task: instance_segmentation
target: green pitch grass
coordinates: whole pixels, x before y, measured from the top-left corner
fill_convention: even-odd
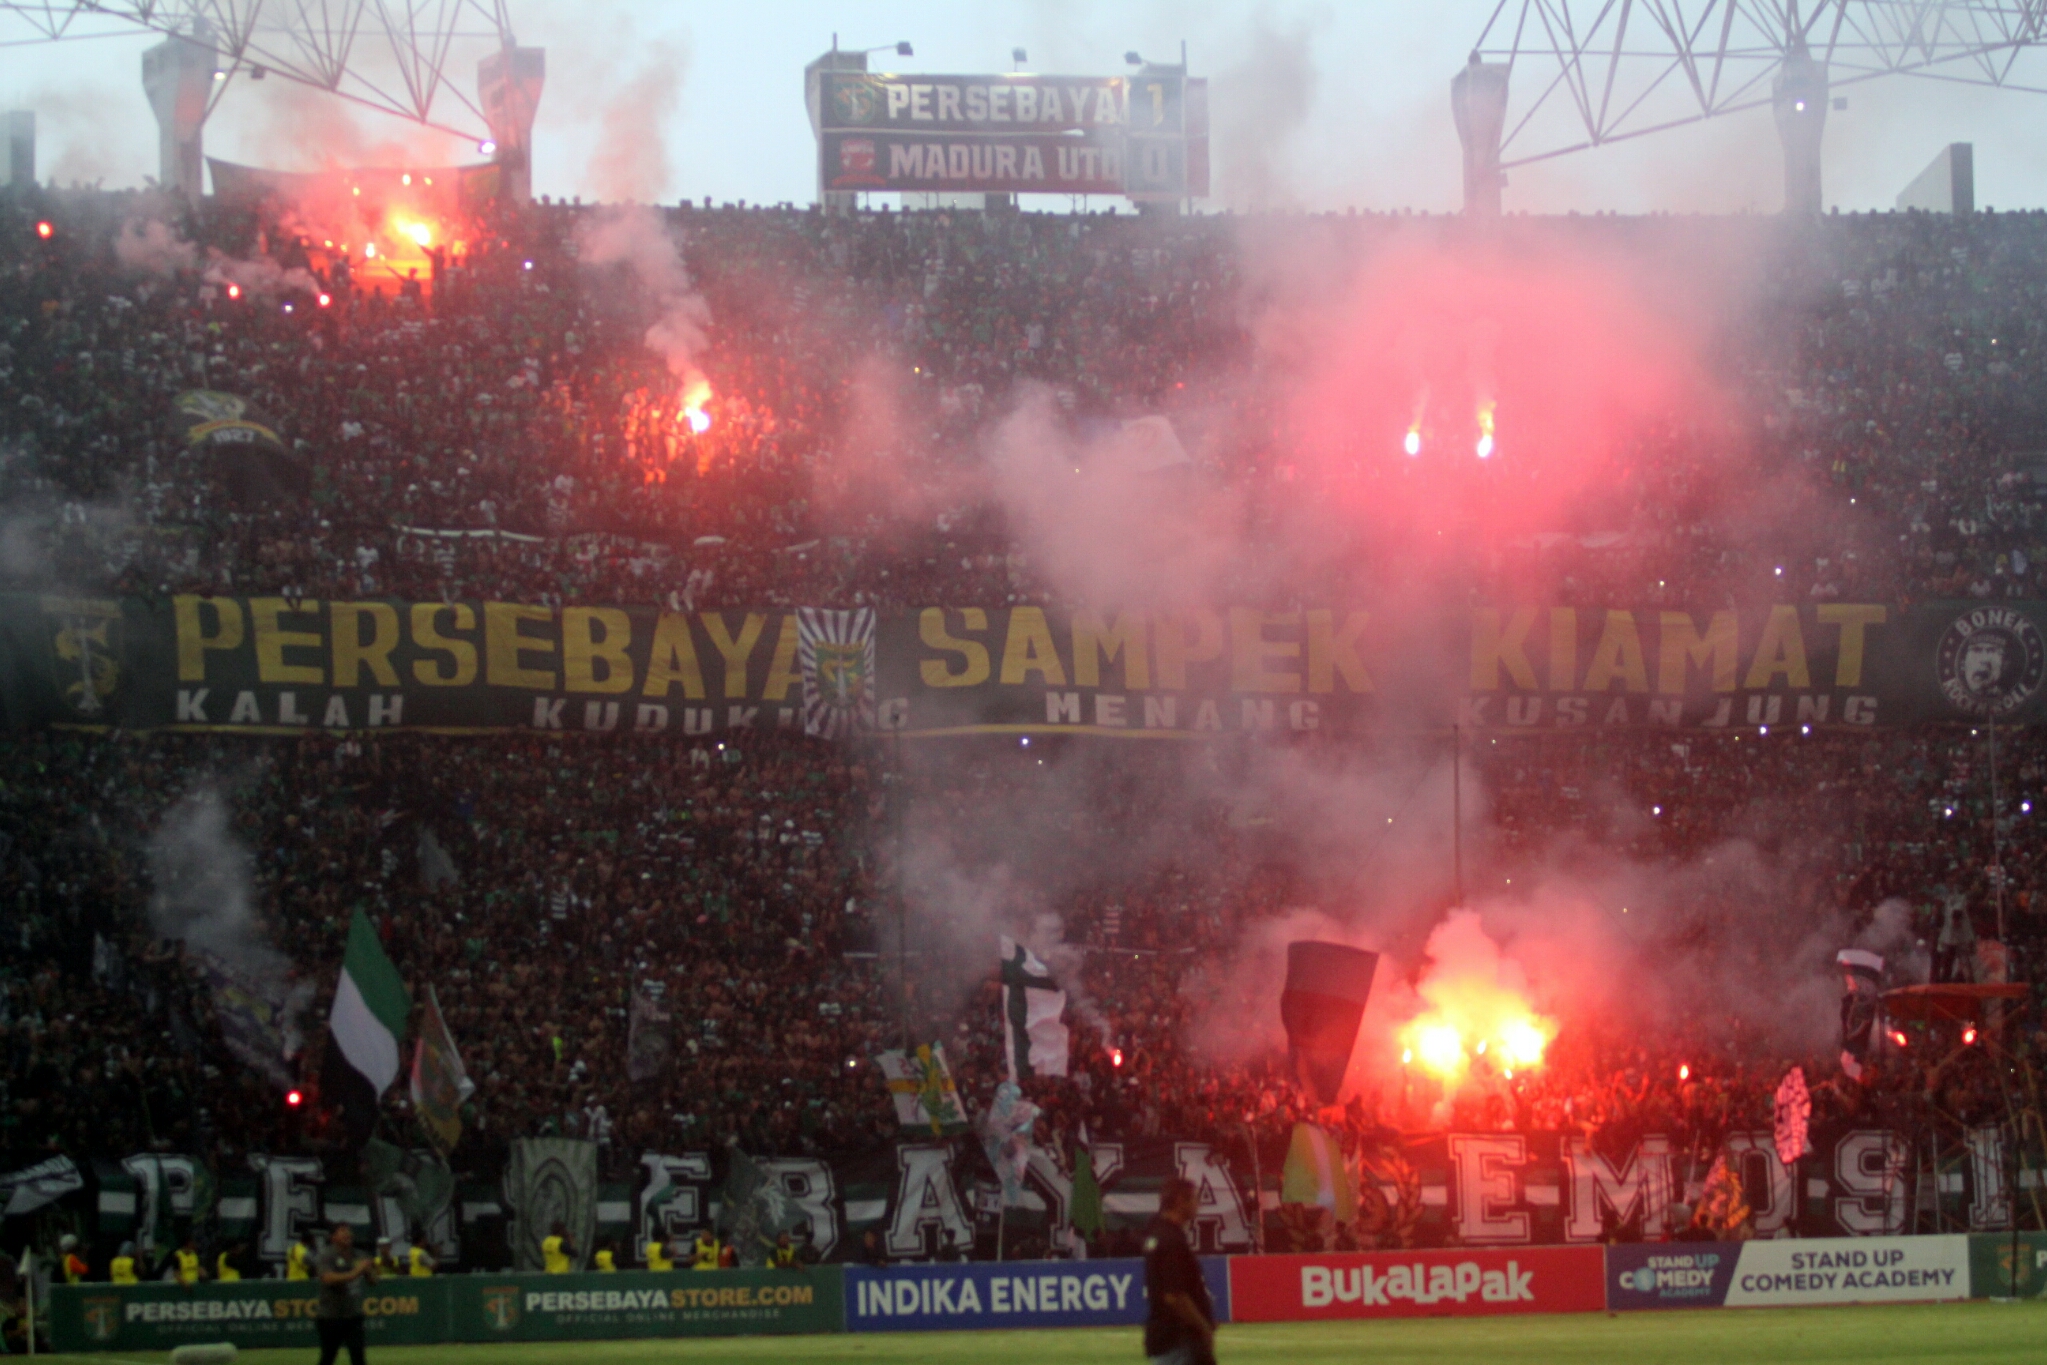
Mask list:
[[[1224,1327],[1219,1338],[1220,1365],[1318,1365],[1322,1362],[1381,1365],[1530,1365],[1802,1365],[1807,1362],[1876,1365],[1880,1362],[2014,1362],[2047,1360],[2047,1304],[1961,1304],[1770,1310],[1702,1311],[1461,1319],[1418,1319],[1346,1324],[1249,1324]],[[372,1349],[370,1365],[744,1365],[850,1361],[865,1365],[1060,1365],[1142,1361],[1135,1329],[1090,1330],[657,1340],[623,1342],[504,1344]],[[163,1365],[163,1353],[46,1357],[76,1365]],[[309,1350],[243,1352],[237,1365],[301,1365],[317,1357]]]

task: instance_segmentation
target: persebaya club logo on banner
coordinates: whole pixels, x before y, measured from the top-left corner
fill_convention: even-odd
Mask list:
[[[516,1286],[492,1286],[481,1290],[481,1303],[485,1321],[496,1331],[505,1332],[513,1330],[519,1323],[521,1316],[519,1301],[520,1289]]]
[[[41,604],[49,625],[55,687],[66,705],[77,717],[87,720],[103,720],[120,681],[121,629],[122,613],[118,602],[110,600],[44,597]]]
[[[1983,606],[1958,615],[1939,639],[1935,670],[1942,693],[1954,707],[1971,715],[1997,719],[2021,707],[2039,691],[2047,668],[2047,641],[2032,620],[2014,607]]]

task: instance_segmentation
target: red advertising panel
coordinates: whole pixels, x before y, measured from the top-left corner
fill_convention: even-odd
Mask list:
[[[1604,1260],[1600,1247],[1524,1247],[1512,1248],[1233,1257],[1229,1261],[1232,1321],[1303,1321],[1358,1318],[1595,1311],[1605,1309]]]

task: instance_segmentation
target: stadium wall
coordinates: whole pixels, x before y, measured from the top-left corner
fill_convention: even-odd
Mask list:
[[[1271,1322],[1757,1306],[1802,1306],[2047,1296],[2047,1233],[1919,1236],[1216,1257],[1201,1261],[1221,1322]],[[789,1334],[1136,1326],[1145,1316],[1142,1261],[1113,1259],[1087,1262],[1013,1262],[668,1273],[465,1275],[385,1281],[365,1297],[367,1336],[373,1345]],[[231,1342],[241,1349],[314,1346],[314,1284],[271,1280],[227,1284],[63,1285],[52,1290],[51,1341],[58,1353],[161,1351],[196,1342]]]

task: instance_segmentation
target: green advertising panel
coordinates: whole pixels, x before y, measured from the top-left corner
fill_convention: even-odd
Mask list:
[[[366,1334],[371,1345],[841,1332],[844,1324],[842,1271],[835,1265],[796,1270],[552,1275],[468,1275],[385,1281],[365,1296]],[[173,1284],[57,1286],[53,1292],[50,1329],[56,1349],[65,1353],[162,1352],[183,1344],[229,1342],[242,1349],[315,1346],[315,1291],[310,1283],[271,1280],[186,1288]]]
[[[844,1324],[842,1270],[836,1265],[796,1270],[738,1270],[562,1275],[523,1274],[462,1276],[445,1281],[454,1289],[449,1301],[451,1340],[470,1342],[841,1332]]]
[[[1971,1296],[1978,1298],[2047,1298],[2047,1233],[2021,1232],[2015,1239],[2010,1232],[1971,1235],[1970,1243]]]
[[[229,1342],[242,1349],[316,1346],[314,1284],[271,1280],[186,1287],[169,1283],[122,1286],[95,1284],[53,1286],[51,1306],[51,1335],[58,1352],[163,1352],[185,1344]],[[375,1285],[365,1296],[366,1337],[371,1344],[430,1344],[448,1339],[448,1279],[402,1279]]]

